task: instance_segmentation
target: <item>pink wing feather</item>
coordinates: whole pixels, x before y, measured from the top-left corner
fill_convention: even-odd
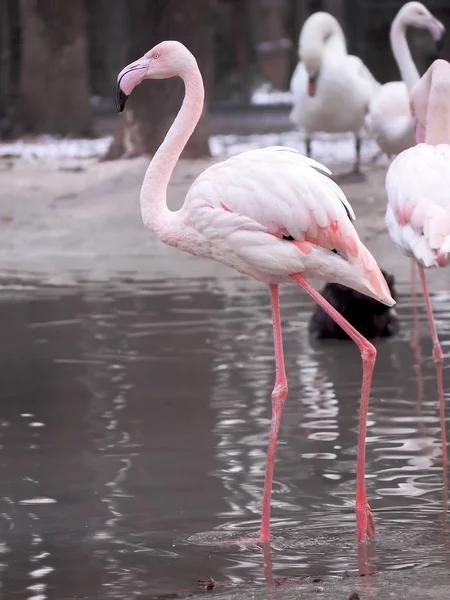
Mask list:
[[[290,148],[272,147],[242,153],[210,167],[200,175],[190,188],[182,211],[185,225],[200,234],[202,253],[267,282],[270,275],[286,276],[290,273],[300,272],[329,281],[337,281],[392,304],[388,287],[373,257],[361,242],[353,225],[354,213],[343,192],[327,174],[331,174],[327,168]],[[337,251],[340,256],[333,254],[331,250]]]
[[[187,195],[186,204],[192,216],[205,207],[222,209],[216,217],[221,223],[209,219],[207,225],[221,231],[234,225],[267,232],[279,237],[291,236],[298,242],[308,241],[329,249],[335,248],[347,253],[356,253],[355,232],[351,220],[355,218],[353,211],[341,189],[329,178],[321,173],[331,174],[323,165],[305,157],[293,149],[282,147],[273,147],[240,154],[207,169],[193,184]],[[231,221],[229,212],[235,216]]]
[[[409,255],[415,258],[427,267],[445,265],[450,248],[450,145],[438,145],[421,144],[403,151],[391,164],[386,177],[386,188],[388,196],[388,202],[386,214],[386,223],[393,241]]]

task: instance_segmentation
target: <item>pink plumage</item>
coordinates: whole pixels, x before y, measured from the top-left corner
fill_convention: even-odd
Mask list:
[[[202,78],[194,57],[181,43],[170,41],[161,43],[138,60],[122,70],[118,77],[117,106],[121,113],[131,90],[145,78],[165,78],[178,75],[184,80],[186,92],[183,104],[163,143],[151,161],[143,182],[140,199],[143,223],[164,242],[195,255],[216,260],[269,285],[272,309],[276,371],[276,381],[272,396],[272,424],[270,434],[259,541],[269,541],[270,502],[275,452],[281,416],[288,389],[284,364],[279,306],[278,285],[295,282],[316,300],[359,346],[363,361],[363,385],[361,397],[360,430],[358,449],[356,506],[358,539],[362,541],[374,536],[374,526],[365,490],[365,432],[371,379],[376,353],[375,348],[344,319],[304,278],[312,277],[349,286],[390,306],[395,304],[385,280],[374,258],[361,242],[353,225],[354,213],[343,192],[329,176],[331,172],[326,167],[302,155],[292,148],[274,147],[245,152],[208,168],[192,184],[182,208],[176,212],[169,211],[166,203],[167,187],[174,167],[202,112],[204,97]]]
[[[402,152],[392,163],[386,176],[386,188],[388,196],[388,202],[386,214],[386,223],[392,239],[405,253],[421,263],[424,267],[443,266],[447,260],[447,255],[450,251],[450,145],[434,145],[423,143]]]
[[[183,249],[224,263],[267,284],[293,283],[288,275],[295,273],[344,284],[382,301],[390,302],[389,290],[374,259],[363,245],[352,223],[354,213],[343,192],[326,174],[330,173],[326,167],[288,147],[271,147],[242,153],[210,167],[198,177],[189,190],[180,215],[186,235],[190,236],[191,245]]]
[[[386,223],[391,237],[396,244],[417,263],[426,304],[433,344],[433,356],[437,366],[438,393],[440,409],[443,463],[447,463],[446,439],[442,366],[443,354],[438,336],[425,276],[424,268],[446,266],[450,251],[450,63],[440,59],[434,62],[411,91],[410,105],[412,113],[416,120],[416,140],[422,142],[398,155],[389,168],[386,178],[386,188],[388,196]]]

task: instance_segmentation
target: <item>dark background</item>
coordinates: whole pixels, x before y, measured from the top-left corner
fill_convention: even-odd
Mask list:
[[[207,87],[207,107],[211,110],[232,110],[234,106],[249,106],[252,90],[267,79],[278,89],[286,89],[297,60],[297,41],[303,22],[313,11],[324,10],[333,13],[344,28],[350,53],[359,55],[380,82],[398,79],[399,75],[389,44],[389,27],[403,1],[371,0],[69,0],[0,0],[0,137],[6,138],[43,133],[87,137],[102,134],[102,119],[114,113],[114,91],[117,74],[124,66],[164,39],[180,39],[197,57]],[[158,146],[180,104],[182,93],[182,82],[157,82],[158,88],[137,90],[133,99],[135,110],[142,110],[142,138],[133,140],[133,154],[150,153]],[[435,57],[436,49],[429,33],[412,29],[408,34],[413,55],[422,73]],[[186,150],[187,155],[196,156],[207,154],[208,120],[206,114]],[[450,28],[450,1],[435,0],[424,4]],[[121,120],[109,156],[116,157],[124,154]],[[450,42],[446,37],[441,54],[450,58]]]

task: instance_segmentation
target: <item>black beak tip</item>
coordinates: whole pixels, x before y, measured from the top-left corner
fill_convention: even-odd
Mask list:
[[[116,95],[116,106],[118,113],[121,113],[124,109],[126,102],[128,98],[128,95],[124,93],[120,87],[121,86],[117,86]]]

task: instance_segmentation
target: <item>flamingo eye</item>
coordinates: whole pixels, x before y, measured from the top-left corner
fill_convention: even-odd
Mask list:
[[[159,54],[158,53],[154,53],[156,54],[153,54],[153,58],[155,59],[159,58]]]

